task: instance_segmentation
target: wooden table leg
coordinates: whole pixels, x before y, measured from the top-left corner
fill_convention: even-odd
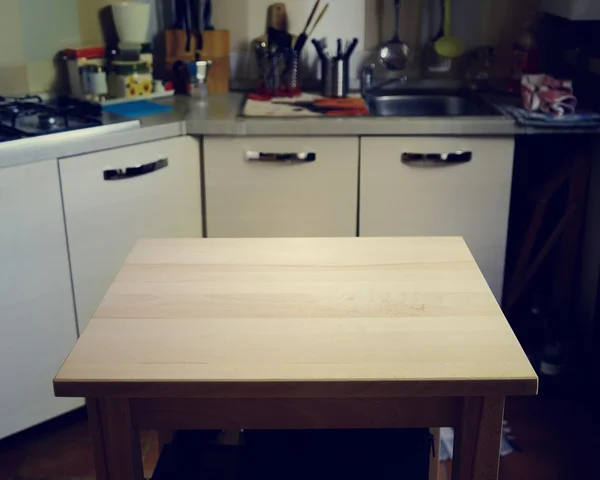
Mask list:
[[[119,398],[106,398],[92,399],[88,398],[87,403],[89,427],[93,445],[97,480],[143,480],[143,472],[139,433],[132,428],[128,400]]]
[[[466,397],[463,404],[462,419],[455,427],[452,480],[497,480],[498,476],[500,447],[504,406],[504,397]]]

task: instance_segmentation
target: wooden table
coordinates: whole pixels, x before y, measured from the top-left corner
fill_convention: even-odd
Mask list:
[[[205,239],[143,240],[138,243],[53,382],[56,396],[86,396],[98,479],[142,479],[142,471],[138,430],[320,428],[455,427],[454,479],[485,480],[497,478],[501,427],[505,395],[535,395],[538,380],[462,238],[381,238],[295,239]]]

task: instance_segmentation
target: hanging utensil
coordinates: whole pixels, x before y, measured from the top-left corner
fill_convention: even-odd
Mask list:
[[[400,39],[399,30],[400,0],[395,0],[395,32],[392,39],[380,47],[379,52],[379,57],[382,64],[387,68],[391,70],[403,70],[408,60],[409,52],[409,47]]]
[[[464,44],[460,39],[451,35],[451,0],[445,0],[444,7],[444,35],[435,42],[434,46],[437,53],[442,56],[448,58],[455,58],[461,56],[464,52],[465,49]]]
[[[188,4],[187,0],[174,0],[173,6],[174,8],[174,15],[175,21],[172,29],[179,30],[186,30],[186,42],[185,47],[186,51],[190,52],[190,24],[188,8]]]
[[[439,27],[435,36],[423,47],[423,64],[428,72],[437,73],[447,72],[451,69],[452,63],[452,59],[439,55],[435,48],[436,41],[443,37],[444,31],[445,7],[445,0],[436,0],[439,5],[440,16],[439,23]]]
[[[189,52],[191,51],[191,43],[192,21],[190,9],[190,0],[181,0],[181,5],[183,10],[183,14],[186,33],[186,51]]]
[[[296,40],[294,46],[294,50],[300,52],[304,46],[308,38],[307,31],[316,13],[318,7],[320,3],[320,0],[317,0],[314,5],[308,18],[304,28],[301,33]]]
[[[359,38],[354,38],[349,44],[345,50],[344,55],[343,53],[343,58],[347,60],[350,58],[359,42]]]
[[[203,38],[200,26],[200,11],[199,0],[189,0],[190,14],[191,22],[190,29],[194,36],[196,41],[196,51],[200,51],[203,47]]]
[[[325,60],[327,57],[322,42],[316,39],[313,39],[312,42],[316,49],[317,53],[321,60]]]
[[[205,0],[203,12],[203,22],[204,30],[210,31],[215,29],[212,23],[212,15],[213,9],[212,0]]]

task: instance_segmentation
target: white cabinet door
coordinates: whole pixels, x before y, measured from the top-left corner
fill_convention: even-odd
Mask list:
[[[214,137],[204,139],[204,164],[207,237],[285,237],[356,236],[356,229],[359,142],[357,138],[279,137],[275,138],[259,137],[232,138]],[[290,155],[300,154],[301,159],[285,160]]]
[[[59,160],[78,324],[81,333],[102,299],[125,259],[139,238],[158,237],[202,237],[202,224],[200,178],[200,157],[198,141],[190,137],[179,137],[160,141]]]
[[[59,182],[56,158],[38,163],[0,169],[0,438],[29,427],[83,404],[81,399],[54,398],[52,380],[77,338]]]
[[[463,236],[497,299],[500,303],[502,293],[514,151],[514,140],[510,138],[414,137],[368,138],[362,140],[361,157],[360,236]],[[451,154],[446,160],[437,154]]]

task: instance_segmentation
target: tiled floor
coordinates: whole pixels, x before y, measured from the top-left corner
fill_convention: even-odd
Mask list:
[[[510,455],[501,461],[500,480],[556,480],[600,478],[600,472],[597,468],[597,434],[599,425],[597,412],[587,407],[594,402],[536,397],[507,399],[506,416],[511,425],[523,452]],[[92,451],[85,418],[85,412],[81,410],[42,427],[0,442],[0,480],[94,480],[94,473]],[[145,476],[150,477],[158,457],[158,442],[156,432],[142,432],[141,437]]]

